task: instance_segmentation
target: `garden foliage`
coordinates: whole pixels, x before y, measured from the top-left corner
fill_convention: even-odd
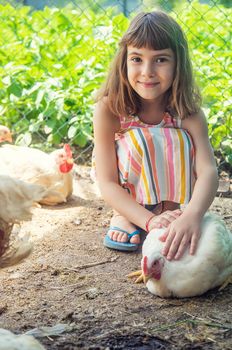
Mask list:
[[[117,15],[110,9],[100,12],[93,12],[90,8],[83,12],[76,8],[68,6],[62,9],[46,8],[42,11],[33,11],[28,7],[15,8],[9,5],[0,7],[0,123],[7,125],[18,135],[16,142],[23,142],[27,144],[35,144],[48,147],[57,145],[63,142],[67,142],[83,147],[92,140],[92,119],[94,100],[94,94],[104,80],[111,60],[117,48],[117,43],[128,24],[128,19],[121,14]],[[172,13],[184,29],[188,37],[198,83],[201,87],[204,98],[204,109],[208,119],[210,136],[214,149],[220,149],[228,161],[231,156],[231,98],[229,88],[231,81],[231,52],[230,48],[232,11],[222,6],[211,7],[194,2]]]

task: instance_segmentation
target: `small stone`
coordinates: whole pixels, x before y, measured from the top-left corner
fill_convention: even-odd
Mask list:
[[[75,219],[73,222],[73,224],[78,225],[79,225],[83,222],[82,221],[81,219]]]
[[[219,187],[217,192],[219,193],[228,194],[230,191],[230,184],[229,179],[227,180],[219,180]]]
[[[108,219],[106,219],[102,221],[101,225],[104,227],[108,227],[108,226],[110,222],[110,220]]]
[[[92,288],[88,290],[87,290],[86,294],[86,298],[89,299],[95,299],[100,293],[98,289],[96,288]]]

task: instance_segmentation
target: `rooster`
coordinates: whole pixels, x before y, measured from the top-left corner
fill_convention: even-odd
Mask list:
[[[31,210],[33,204],[48,194],[46,189],[39,185],[27,183],[20,180],[14,179],[8,176],[0,175],[0,268],[16,264],[25,257],[28,256],[31,251],[31,244],[21,241],[16,241],[12,244],[10,244],[10,239],[13,227],[14,224],[26,220],[30,220],[32,215]]]
[[[201,230],[202,232],[196,253],[192,256],[186,251],[183,257],[179,260],[168,261],[161,253],[164,243],[158,239],[164,233],[165,229],[153,229],[148,235],[143,244],[142,251],[142,259],[141,264],[142,270],[129,274],[129,277],[140,275],[136,282],[144,281],[148,290],[153,294],[162,297],[178,297],[180,298],[200,295],[213,288],[220,286],[224,283],[224,286],[231,281],[232,269],[232,234],[226,227],[223,221],[217,216],[211,213],[207,213],[203,219]]]
[[[49,194],[39,201],[42,204],[51,205],[55,205],[59,203],[66,202],[67,198],[72,194],[73,188],[73,177],[71,171],[73,167],[73,161],[71,149],[68,143],[64,145],[63,149],[56,150],[49,154],[34,148],[5,144],[0,147],[0,174],[8,175],[15,178],[28,182],[41,185],[46,188],[52,190],[53,195]],[[9,135],[5,134],[5,138],[3,141],[9,140]]]

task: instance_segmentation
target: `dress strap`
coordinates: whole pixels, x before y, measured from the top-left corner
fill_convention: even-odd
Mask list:
[[[181,128],[182,122],[183,121],[179,118],[176,118],[176,122],[177,128]]]
[[[120,129],[119,133],[123,133],[127,131],[128,130],[133,127],[137,127],[140,126],[140,122],[137,120],[139,119],[134,116],[131,115],[127,117],[119,116],[120,124]]]

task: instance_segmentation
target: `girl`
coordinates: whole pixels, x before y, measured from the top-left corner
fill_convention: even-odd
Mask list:
[[[107,247],[120,250],[135,250],[140,242],[139,231],[136,226],[148,232],[155,228],[165,226],[167,230],[161,239],[166,242],[162,253],[169,259],[179,259],[188,247],[190,254],[194,254],[200,234],[200,227],[203,216],[213,200],[218,186],[217,172],[212,151],[208,137],[206,119],[200,108],[200,96],[194,84],[186,39],[180,27],[173,19],[163,12],[139,13],[133,20],[120,42],[119,48],[105,84],[98,96],[94,116],[94,129],[96,174],[102,196],[115,210],[104,243]],[[181,204],[188,204],[183,212],[179,209]]]

